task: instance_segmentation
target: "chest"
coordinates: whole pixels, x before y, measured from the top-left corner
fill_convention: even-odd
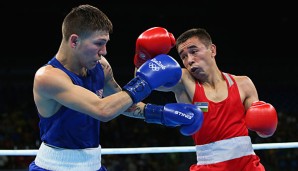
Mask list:
[[[207,85],[203,85],[202,84],[203,92],[208,100],[215,102],[220,102],[224,100],[228,97],[228,87],[225,81],[218,83],[215,87],[207,86],[209,85],[205,86]]]

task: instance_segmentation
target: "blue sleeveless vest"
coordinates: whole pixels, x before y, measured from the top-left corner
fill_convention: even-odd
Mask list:
[[[64,106],[62,106],[54,115],[49,118],[45,118],[39,115],[40,121],[39,123],[41,140],[46,143],[50,145],[62,148],[73,149],[94,148],[99,146],[100,142],[100,121],[95,119],[88,115],[75,111]],[[94,69],[87,71],[87,76],[83,77],[76,74],[68,70],[54,57],[47,64],[60,69],[66,73],[71,79],[74,84],[85,88],[97,94],[101,99],[104,83],[104,75],[103,68],[99,62]]]

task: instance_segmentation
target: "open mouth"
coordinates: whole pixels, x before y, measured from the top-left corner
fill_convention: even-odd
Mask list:
[[[194,72],[199,69],[196,67],[192,67],[194,68],[190,68],[192,69],[189,71]]]

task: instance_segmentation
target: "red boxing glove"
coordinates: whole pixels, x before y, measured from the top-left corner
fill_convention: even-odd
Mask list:
[[[144,63],[148,60],[153,58],[158,55],[163,54],[167,54],[175,44],[176,40],[173,34],[168,32],[165,28],[159,27],[153,27],[143,32],[138,38],[136,42],[136,49],[134,59],[134,63],[136,67],[137,68],[138,68]]]
[[[277,127],[278,120],[277,115],[277,113],[274,107],[270,104],[263,101],[258,101],[253,103],[252,102],[251,108],[250,106],[246,113],[246,119],[245,117],[247,128],[249,129],[256,132],[259,136],[264,138],[269,137],[273,135]]]

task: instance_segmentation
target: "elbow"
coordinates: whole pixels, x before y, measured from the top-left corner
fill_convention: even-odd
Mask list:
[[[108,122],[114,118],[115,117],[111,117],[109,113],[107,114],[105,114],[100,117],[100,121],[103,122]]]
[[[105,117],[104,117],[99,120],[102,122],[107,122],[111,120],[112,120],[112,119]]]

